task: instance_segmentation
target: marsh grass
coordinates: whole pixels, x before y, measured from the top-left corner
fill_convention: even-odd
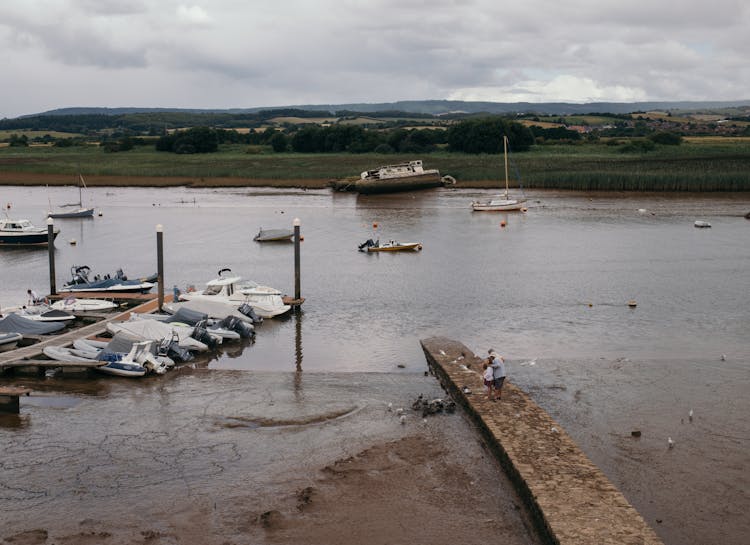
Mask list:
[[[199,155],[178,155],[156,151],[149,147],[140,147],[128,152],[108,153],[96,146],[68,148],[0,148],[0,171],[33,174],[45,174],[123,177],[117,185],[129,185],[128,178],[138,177],[151,178],[190,178],[195,185],[222,185],[212,179],[262,180],[271,184],[289,185],[295,181],[309,181],[308,186],[324,187],[327,180],[344,178],[381,165],[422,158],[426,168],[435,168],[458,179],[458,187],[492,187],[504,178],[501,155],[471,155],[443,152],[428,154],[319,154],[273,153],[245,146],[223,146],[218,153]],[[598,144],[554,145],[536,146],[527,153],[511,153],[511,185],[518,185],[515,173],[519,171],[523,187],[593,190],[723,191],[750,191],[750,140],[693,140],[679,146],[659,146],[649,153],[621,153],[621,147]]]

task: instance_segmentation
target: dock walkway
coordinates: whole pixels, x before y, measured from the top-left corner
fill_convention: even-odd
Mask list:
[[[428,363],[446,391],[464,407],[477,424],[489,445],[504,467],[530,512],[543,539],[549,543],[561,545],[662,545],[661,540],[624,496],[580,449],[560,425],[525,393],[506,380],[502,399],[495,402],[488,400],[481,376],[481,360],[461,343],[445,338],[436,337],[420,341]]]

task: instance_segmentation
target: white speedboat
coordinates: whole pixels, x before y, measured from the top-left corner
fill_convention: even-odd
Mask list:
[[[72,296],[55,302],[49,306],[53,309],[70,313],[79,314],[106,312],[116,309],[118,305],[112,301],[106,300],[78,298]]]
[[[48,245],[48,232],[47,228],[40,228],[35,226],[27,219],[12,219],[7,217],[5,218],[0,218],[0,245],[16,246],[17,245],[34,245],[43,246]],[[59,233],[59,229],[53,228],[53,241]]]
[[[243,282],[241,276],[223,276],[224,273],[231,273],[231,269],[221,269],[216,278],[208,282],[205,289],[201,291],[189,291],[181,295],[181,299],[190,301],[196,300],[219,301],[235,309],[245,303],[251,306],[257,315],[263,318],[271,318],[288,312],[292,307],[283,303],[282,294],[279,290],[248,281]]]

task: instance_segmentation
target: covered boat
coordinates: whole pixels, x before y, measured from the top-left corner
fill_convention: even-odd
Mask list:
[[[19,333],[23,335],[43,335],[57,332],[65,328],[66,324],[62,322],[43,322],[35,321],[13,313],[11,313],[0,320],[0,333],[6,332]]]
[[[77,314],[82,314],[104,312],[110,311],[117,308],[117,304],[112,301],[100,299],[88,299],[69,296],[64,299],[57,301],[50,305],[52,309]]]

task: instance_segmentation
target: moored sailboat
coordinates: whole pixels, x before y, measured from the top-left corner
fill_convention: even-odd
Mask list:
[[[504,168],[505,178],[505,192],[494,196],[490,199],[485,201],[472,201],[472,210],[477,211],[525,211],[526,207],[526,198],[512,198],[509,194],[508,159],[508,137],[503,135]]]

